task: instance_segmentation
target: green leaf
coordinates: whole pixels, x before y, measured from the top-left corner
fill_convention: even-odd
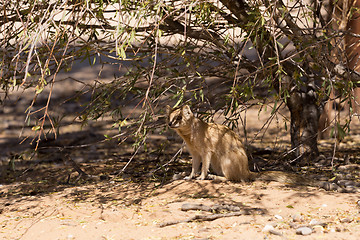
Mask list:
[[[38,124],[37,126],[33,126],[32,129],[32,131],[37,131],[41,129],[41,128]]]
[[[341,126],[338,122],[337,125],[338,139],[340,140],[344,139],[344,138],[346,135],[346,133],[343,126]]]
[[[121,46],[117,48],[117,52],[118,56],[122,59],[126,59],[126,53],[124,49],[124,45],[122,44]]]
[[[277,106],[277,102],[276,100],[272,110],[271,115],[272,115],[276,112]]]
[[[41,85],[37,85],[35,89],[36,93],[36,94],[40,94],[44,89],[44,86],[43,85],[39,86]]]
[[[112,137],[106,134],[104,134],[104,136],[106,139],[107,140],[112,140]]]

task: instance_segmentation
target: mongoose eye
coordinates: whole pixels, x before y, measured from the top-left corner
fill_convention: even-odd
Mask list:
[[[181,115],[177,117],[177,121],[181,121],[182,120],[182,116]]]

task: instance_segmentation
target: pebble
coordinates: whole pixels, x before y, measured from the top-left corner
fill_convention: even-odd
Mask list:
[[[346,187],[350,186],[354,187],[355,186],[355,182],[350,180],[340,180],[337,182],[339,186],[343,187],[347,188]]]
[[[271,224],[267,224],[262,230],[262,232],[266,233],[270,233],[275,235],[282,236],[282,233],[275,230],[274,226]]]
[[[296,234],[301,235],[305,235],[303,236],[307,235],[310,235],[313,231],[311,228],[307,227],[301,227],[297,229],[296,230]]]
[[[70,233],[67,237],[68,240],[71,240],[76,238],[71,234]]]
[[[352,185],[347,185],[349,186],[346,186],[345,190],[348,192],[353,193],[358,189],[356,187]]]
[[[316,233],[324,233],[324,228],[322,227],[323,226],[317,225],[313,227],[313,231]]]
[[[294,223],[295,222],[301,222],[303,220],[303,216],[299,213],[296,213],[291,216],[291,217]]]
[[[282,216],[278,215],[274,215],[275,219],[282,220],[284,218]]]
[[[321,185],[319,186],[327,191],[331,191],[338,190],[339,188],[339,186],[337,184],[328,182],[322,182],[319,184]]]
[[[340,222],[343,223],[348,223],[352,222],[352,219],[348,218],[344,218],[340,219]]]
[[[175,174],[174,174],[172,178],[172,180],[180,180],[184,178],[183,174],[179,173]]]
[[[262,230],[262,232],[269,232],[274,230],[276,229],[272,226],[274,225],[268,224],[266,225],[265,226]]]
[[[309,225],[314,226],[322,226],[326,225],[326,224],[315,219],[312,219],[309,224]]]

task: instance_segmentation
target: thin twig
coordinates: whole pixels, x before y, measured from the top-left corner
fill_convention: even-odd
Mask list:
[[[154,173],[159,170],[163,168],[173,162],[177,157],[177,156],[181,154],[183,150],[183,146],[179,148],[179,149],[171,159],[166,163],[154,170],[153,170],[150,172],[151,174]]]

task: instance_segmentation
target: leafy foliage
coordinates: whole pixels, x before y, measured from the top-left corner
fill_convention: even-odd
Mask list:
[[[57,75],[61,70],[69,71],[75,62],[87,60],[91,64],[118,65],[119,69],[124,69],[124,64],[131,64],[125,74],[117,76],[109,83],[95,83],[92,87],[93,96],[79,117],[84,121],[110,114],[119,130],[126,125],[141,143],[147,132],[157,126],[158,114],[153,109],[171,101],[177,106],[186,102],[198,107],[223,113],[230,125],[236,126],[240,112],[253,103],[263,104],[267,101],[286,102],[293,92],[312,87],[316,92],[318,107],[325,102],[333,89],[339,92],[343,99],[349,99],[355,82],[348,78],[335,78],[334,66],[338,64],[347,65],[344,42],[345,30],[340,27],[355,9],[338,2],[326,4],[322,1],[275,1],[259,0],[255,1],[231,0],[209,1],[197,0],[175,1],[159,0],[155,1],[77,0],[60,1],[30,0],[5,0],[4,7],[0,14],[1,44],[0,57],[2,101],[13,88],[34,88],[34,104],[38,95],[44,94],[43,90],[57,84]],[[44,132],[45,120],[52,121],[48,111],[51,95],[51,90],[48,99],[34,127],[39,141]],[[139,110],[136,116],[124,116],[121,109],[125,105],[132,105]],[[30,106],[26,114],[33,114]],[[288,75],[291,80],[285,80]]]

